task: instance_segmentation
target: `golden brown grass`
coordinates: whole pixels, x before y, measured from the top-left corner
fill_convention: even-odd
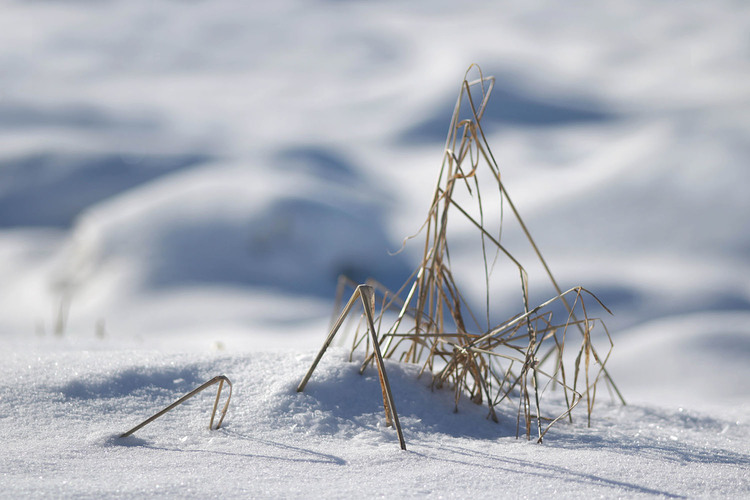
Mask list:
[[[379,314],[368,313],[365,323],[354,328],[352,351],[363,347],[365,354],[362,370],[375,359],[381,374],[387,421],[395,417],[395,408],[385,395],[390,393],[381,358],[396,358],[403,362],[421,365],[421,373],[430,374],[434,388],[450,388],[454,391],[456,412],[463,395],[477,404],[487,404],[489,418],[498,421],[496,407],[501,404],[511,405],[517,413],[517,432],[541,441],[551,425],[563,418],[572,419],[571,411],[584,400],[589,423],[596,399],[598,383],[603,380],[625,403],[605,367],[613,345],[603,321],[589,316],[586,302],[591,300],[604,311],[610,312],[592,293],[579,286],[563,291],[559,286],[511,199],[501,179],[500,170],[487,142],[481,123],[494,85],[494,77],[485,77],[478,66],[471,66],[463,80],[451,121],[437,183],[426,220],[421,229],[425,234],[421,264],[398,291],[392,292],[374,280],[368,281],[368,300],[362,297],[363,304],[379,305]],[[481,321],[473,314],[451,268],[449,245],[449,228],[456,218],[479,236],[480,266],[486,287],[485,312]],[[536,306],[530,304],[528,271],[500,241],[507,211],[530,247],[532,255],[554,290],[550,299]],[[490,318],[494,303],[489,290],[493,273],[503,260],[516,275],[523,311],[508,320],[493,325]],[[355,294],[334,323],[324,346],[298,389],[302,390],[322,355],[343,323],[362,287],[342,277],[337,294],[337,311],[347,285],[356,289]],[[555,389],[560,390],[551,415],[544,406],[545,395]],[[594,337],[606,339],[605,351],[601,354],[593,343]],[[564,305],[564,319],[553,318],[554,305]],[[469,81],[468,74],[478,72],[478,78]],[[400,428],[397,424],[401,446],[405,448]],[[597,328],[603,333],[594,335]]]

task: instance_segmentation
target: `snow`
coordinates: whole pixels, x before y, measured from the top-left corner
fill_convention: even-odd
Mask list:
[[[361,377],[342,349],[329,352],[301,395],[294,389],[312,360],[312,354],[253,352],[245,354],[207,353],[175,354],[147,350],[87,351],[71,346],[71,350],[15,353],[3,368],[2,417],[3,446],[12,451],[3,461],[5,492],[11,496],[83,496],[104,494],[126,498],[153,494],[184,497],[239,496],[263,497],[356,496],[464,496],[491,492],[524,495],[601,496],[742,496],[749,487],[747,445],[750,434],[746,420],[735,420],[728,414],[708,415],[696,410],[657,407],[653,405],[602,406],[590,430],[581,422],[559,425],[544,446],[516,438],[514,411],[505,409],[498,425],[486,419],[486,409],[464,404],[455,414],[449,391],[430,392],[426,379],[417,379],[412,368],[389,362],[388,369],[408,447],[406,453],[399,449],[394,431],[383,424],[381,396],[377,373],[367,372]],[[206,429],[213,395],[200,395],[125,439],[116,436],[216,373],[229,373],[236,387],[225,426],[216,432]]]
[[[0,425],[3,496],[12,497],[387,497],[497,495],[516,497],[750,497],[750,287],[748,197],[750,146],[750,10],[744,2],[485,2],[310,2],[287,0],[251,6],[235,0],[155,3],[143,0],[56,3],[7,1],[0,16],[0,350]],[[414,366],[387,363],[408,450],[400,452],[393,429],[385,427],[376,371],[360,376],[341,345],[327,353],[303,394],[294,391],[325,336],[338,273],[398,287],[413,269],[422,245],[418,237],[392,256],[424,221],[460,79],[472,61],[498,81],[484,124],[506,185],[563,289],[580,284],[596,293],[616,315],[606,320],[615,344],[608,367],[629,405],[621,406],[602,389],[589,428],[580,409],[572,423],[558,422],[540,445],[516,438],[515,408],[503,407],[497,424],[486,419],[486,410],[464,401],[455,414],[450,392],[430,390],[428,377],[416,378]],[[208,431],[212,389],[126,438],[116,436],[209,378],[226,373],[235,388],[223,429]],[[471,270],[469,240],[451,248],[455,264]],[[469,296],[482,293],[482,272],[459,277]],[[510,229],[504,241],[524,263],[532,256]],[[516,299],[516,282],[496,280],[492,293]],[[532,272],[532,295],[544,299],[555,294]],[[502,305],[500,317],[519,312]]]

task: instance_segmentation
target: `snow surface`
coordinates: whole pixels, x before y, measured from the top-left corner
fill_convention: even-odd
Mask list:
[[[337,2],[289,0],[253,4],[231,0],[182,2],[135,0],[64,2],[3,1],[0,19],[0,339],[1,497],[220,497],[468,496],[750,497],[750,196],[750,7],[744,1],[626,2]],[[360,377],[341,349],[328,353],[303,394],[293,391],[325,336],[338,273],[398,286],[410,274],[421,251],[419,238],[394,257],[404,237],[417,232],[429,203],[459,82],[472,61],[497,78],[497,88],[483,123],[511,195],[564,289],[579,284],[595,292],[616,314],[606,320],[616,344],[608,366],[629,404],[623,408],[602,392],[590,429],[582,416],[552,428],[542,446],[515,438],[515,412],[505,407],[498,425],[470,403],[454,414],[449,393],[431,392],[410,366],[387,365],[409,451],[399,451],[393,430],[384,427],[377,378],[371,371]],[[211,433],[206,429],[212,396],[205,393],[122,441],[113,437],[220,372],[232,379],[235,391],[224,428]],[[467,293],[482,293],[482,272],[460,276]],[[532,259],[511,230],[504,241],[523,262]],[[555,294],[532,273],[532,295],[543,299]],[[498,297],[516,297],[516,283],[496,280]],[[460,241],[450,255],[458,265],[472,263]],[[510,306],[496,313],[504,318],[519,311]]]
[[[748,424],[730,412],[711,415],[695,410],[658,407],[654,405],[602,406],[591,429],[582,422],[558,425],[542,446],[515,437],[515,412],[501,410],[499,425],[486,419],[486,409],[466,403],[454,414],[450,391],[430,392],[427,382],[408,367],[389,362],[388,369],[409,451],[400,451],[394,431],[384,426],[377,373],[358,374],[358,364],[348,363],[345,351],[328,352],[303,394],[295,388],[313,358],[311,353],[204,353],[178,354],[144,350],[88,351],[72,345],[70,350],[15,353],[3,367],[2,407],[4,448],[10,451],[3,460],[4,496],[99,496],[135,497],[155,494],[174,497],[279,497],[430,496],[463,497],[490,493],[513,496],[622,497],[742,496],[748,489]],[[116,436],[215,374],[228,372],[236,385],[225,427],[213,433],[206,428],[213,395],[199,396],[125,439]]]

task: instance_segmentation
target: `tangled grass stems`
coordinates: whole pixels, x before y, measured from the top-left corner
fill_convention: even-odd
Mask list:
[[[373,308],[378,295],[380,309],[374,317],[359,322],[354,331],[352,353],[364,345],[365,356],[361,371],[375,360],[382,377],[386,373],[381,358],[397,358],[403,362],[421,365],[420,374],[431,373],[433,388],[450,387],[454,390],[456,412],[463,395],[477,404],[488,404],[488,418],[498,421],[496,406],[507,401],[517,409],[517,436],[522,428],[529,440],[534,433],[539,443],[553,424],[564,418],[572,419],[572,412],[581,400],[585,400],[589,425],[596,397],[597,385],[602,379],[624,404],[624,400],[605,367],[613,346],[608,330],[600,319],[589,317],[584,297],[591,299],[606,312],[612,314],[593,293],[579,286],[562,291],[507,191],[481,125],[495,82],[494,77],[484,76],[478,66],[472,65],[464,76],[451,120],[437,182],[427,216],[419,231],[425,233],[422,261],[400,289],[394,293],[375,280],[368,280],[366,286],[374,295],[371,300]],[[449,223],[455,220],[452,214],[479,235],[485,290],[484,313],[482,321],[472,311],[452,271],[449,247]],[[556,293],[548,300],[532,308],[530,301],[528,271],[501,242],[506,206]],[[490,283],[497,261],[502,257],[515,269],[523,311],[503,323],[492,325]],[[335,311],[340,311],[346,287],[354,288],[355,293],[333,326],[319,358],[342,324],[361,286],[344,277],[339,280]],[[562,389],[565,408],[556,415],[548,416],[541,406],[549,387]],[[607,352],[603,357],[593,345],[592,333],[598,326],[608,340]],[[581,342],[571,366],[565,351],[574,330],[580,335]],[[560,303],[568,314],[564,322],[554,324],[552,305]],[[317,364],[318,357],[300,385],[301,390]],[[488,185],[493,196],[481,194]],[[471,71],[479,73],[477,78],[469,80]],[[384,400],[387,418],[389,402]]]

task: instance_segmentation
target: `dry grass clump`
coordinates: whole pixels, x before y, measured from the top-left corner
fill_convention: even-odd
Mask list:
[[[498,421],[495,406],[508,403],[517,410],[517,434],[524,433],[530,439],[533,434],[539,442],[554,423],[562,418],[572,419],[571,411],[584,400],[589,422],[596,398],[598,383],[602,380],[623,400],[605,368],[613,343],[602,320],[589,316],[586,302],[592,300],[605,311],[610,312],[593,294],[580,286],[562,291],[508,194],[482,128],[481,124],[494,84],[494,77],[485,77],[477,66],[471,66],[463,81],[450,125],[437,184],[422,231],[425,235],[422,263],[400,289],[394,293],[373,280],[355,289],[355,293],[332,327],[327,340],[298,390],[302,390],[323,353],[343,323],[358,295],[362,298],[366,318],[354,330],[352,351],[363,346],[366,353],[362,370],[375,359],[380,373],[388,422],[398,422],[381,357],[422,365],[422,372],[431,375],[434,388],[453,388],[457,410],[462,394],[475,403],[488,405],[488,418]],[[486,287],[485,311],[481,320],[472,312],[451,268],[448,224],[457,220],[479,236],[480,263]],[[530,304],[528,271],[500,241],[507,211],[535,255],[536,266],[542,268],[554,290],[551,299],[536,306]],[[490,293],[490,284],[498,264],[504,259],[518,279],[522,312],[498,324],[492,324],[490,313],[494,305]],[[550,415],[542,405],[546,392],[554,388],[563,394],[555,399],[554,412]],[[606,340],[605,351],[601,353],[592,344],[595,329],[601,329]],[[340,281],[337,302],[338,311],[345,287],[357,285],[345,278]],[[478,79],[467,79],[472,70],[478,71]],[[483,189],[491,191],[489,196],[481,194]]]

